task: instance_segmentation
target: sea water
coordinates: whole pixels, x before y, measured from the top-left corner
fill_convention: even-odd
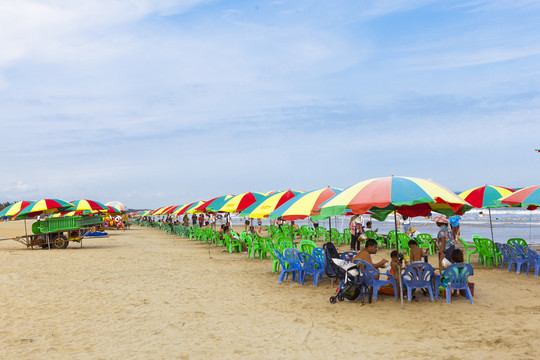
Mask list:
[[[540,210],[535,210],[531,211],[521,208],[499,208],[497,209],[491,209],[491,222],[492,226],[490,226],[490,218],[488,209],[474,209],[463,215],[460,224],[460,229],[461,235],[465,241],[472,242],[472,235],[478,235],[499,242],[505,243],[509,238],[521,238],[526,240],[530,244],[540,244]],[[434,222],[429,218],[423,217],[415,217],[411,219],[411,226],[416,229],[416,234],[423,233],[427,233],[435,237],[438,232],[438,228]],[[363,215],[364,224],[371,219],[372,222],[372,229],[378,229],[379,233],[385,234],[394,229],[394,218],[391,213],[386,220],[381,222],[371,218],[369,215]],[[319,221],[319,225],[328,229],[331,223],[332,228],[337,228],[340,232],[345,228],[347,228],[350,220],[350,216],[336,216],[329,219]],[[245,218],[240,218],[233,216],[232,219],[233,225],[240,225],[244,223]],[[300,226],[312,224],[309,220],[299,220],[295,222]],[[270,220],[263,218],[263,225],[268,225]],[[257,220],[253,218],[253,224],[257,226]]]

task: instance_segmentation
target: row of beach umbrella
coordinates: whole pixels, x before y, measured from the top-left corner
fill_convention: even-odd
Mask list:
[[[360,182],[344,190],[328,187],[308,192],[289,190],[267,194],[263,193],[249,192],[237,195],[225,195],[208,200],[179,205],[171,205],[134,214],[139,216],[156,215],[168,215],[181,216],[185,214],[212,213],[233,213],[251,218],[276,218],[281,217],[286,220],[297,220],[309,217],[316,219],[325,219],[335,215],[350,214],[370,214],[378,220],[383,220],[394,211],[410,216],[426,216],[433,212],[449,216],[464,213],[472,208],[489,208],[505,206],[525,206],[529,208],[540,205],[539,192],[535,193],[538,187],[531,187],[515,193],[512,189],[503,187],[486,185],[468,190],[458,195],[433,181],[410,177],[390,176],[392,177],[376,178]],[[521,196],[527,193],[527,197]]]
[[[36,201],[21,201],[14,203],[0,211],[0,218],[8,218],[14,220],[32,218],[44,214],[50,215],[54,213],[64,216],[77,215],[89,215],[94,213],[109,214],[119,213],[127,211],[126,206],[119,202],[112,202],[105,204],[92,200],[83,199],[69,202],[59,199],[43,199]]]
[[[517,192],[511,189],[499,186],[485,185],[468,190],[458,195],[433,181],[410,177],[393,176],[362,181],[344,190],[328,187],[308,192],[289,190],[270,193],[247,192],[237,195],[225,195],[208,200],[179,205],[172,205],[133,214],[137,216],[160,215],[168,215],[181,216],[185,214],[212,213],[232,213],[251,218],[282,218],[287,221],[304,219],[308,217],[315,219],[326,219],[336,215],[349,214],[371,214],[375,219],[383,220],[394,211],[409,216],[426,216],[434,212],[449,216],[464,213],[473,208],[491,208],[507,206],[522,206],[533,209],[540,205],[540,185],[528,187]]]

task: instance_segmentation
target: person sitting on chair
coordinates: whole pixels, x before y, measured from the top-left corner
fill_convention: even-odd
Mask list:
[[[389,260],[384,259],[374,264],[371,258],[371,255],[376,254],[378,249],[377,248],[378,245],[376,241],[372,239],[368,239],[365,244],[365,248],[359,252],[356,256],[354,256],[353,260],[362,260],[366,262],[372,266],[377,270],[383,267],[385,267]],[[374,278],[378,280],[378,274],[376,274]]]
[[[409,240],[408,244],[410,248],[410,259],[411,263],[419,262],[423,262],[423,258],[426,256],[425,251],[417,246],[417,242],[414,240]]]

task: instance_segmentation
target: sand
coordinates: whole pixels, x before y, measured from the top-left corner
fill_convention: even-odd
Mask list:
[[[423,298],[416,302],[405,303],[405,311],[392,297],[380,295],[377,302],[363,306],[358,302],[339,302],[333,305],[327,301],[336,289],[326,277],[317,287],[313,287],[309,276],[304,287],[290,280],[277,284],[277,274],[271,273],[271,260],[248,259],[246,254],[227,254],[221,248],[184,239],[153,229],[135,227],[127,231],[111,231],[110,238],[85,240],[82,247],[74,243],[64,250],[30,250],[15,241],[0,241],[0,359],[204,359],[215,357],[221,359],[252,358],[261,359],[303,358],[430,359],[538,359],[540,352],[540,278],[480,267],[473,257],[475,290],[474,305],[461,296],[449,304],[442,300],[431,302]],[[24,222],[1,222],[0,238],[24,234]],[[381,251],[375,258],[388,257],[388,251]]]

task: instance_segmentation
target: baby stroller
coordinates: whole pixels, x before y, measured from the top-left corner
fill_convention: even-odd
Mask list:
[[[353,300],[360,299],[363,306],[366,294],[370,304],[372,300],[370,291],[366,281],[365,276],[356,264],[346,262],[345,260],[342,260],[334,245],[330,241],[322,246],[325,253],[325,270],[326,274],[331,280],[336,279],[340,281],[335,296],[330,297],[330,303],[335,304],[337,300],[342,301],[346,299],[349,300]]]

